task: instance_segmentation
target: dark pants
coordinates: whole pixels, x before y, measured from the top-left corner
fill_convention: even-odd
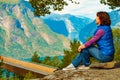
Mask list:
[[[94,46],[93,46],[86,48],[81,51],[72,62],[72,64],[76,67],[77,67],[81,64],[87,66],[89,66],[91,64],[90,59],[90,57],[94,57],[95,58],[101,62],[109,62],[113,60],[114,56],[114,55],[109,56],[102,54],[98,48]]]

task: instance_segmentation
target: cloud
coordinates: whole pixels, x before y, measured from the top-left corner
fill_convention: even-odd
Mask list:
[[[26,1],[30,1],[28,0],[23,0]]]
[[[74,4],[69,1],[68,2],[69,5],[67,6],[65,6],[64,10],[60,11],[56,11],[53,13],[66,14],[80,15],[92,18],[95,18],[96,12],[101,11],[107,11],[107,12],[111,11],[107,5],[100,4],[99,0],[76,0],[80,2],[80,4]]]
[[[68,14],[77,15],[84,16],[94,19],[96,15],[96,12],[101,11],[105,11],[110,12],[111,10],[110,11],[109,6],[101,4],[99,0],[74,0],[72,1],[80,2],[80,4],[76,4],[72,3],[68,0],[65,0],[68,2],[68,6],[67,7],[66,5],[62,11],[52,11],[53,13],[64,14]],[[30,0],[26,0],[24,1],[28,1]]]

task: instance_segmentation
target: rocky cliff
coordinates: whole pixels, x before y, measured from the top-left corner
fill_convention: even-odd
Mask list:
[[[31,7],[30,3],[27,2],[23,0],[4,0],[0,0],[0,55],[8,56],[11,57],[19,59],[30,58],[32,58],[31,57],[35,51],[37,52],[39,56],[49,56],[62,55],[63,53],[63,49],[68,48],[69,48],[69,40],[65,37],[62,35],[58,34],[54,32],[45,24],[43,20],[39,17],[34,16],[33,12],[33,8]]]

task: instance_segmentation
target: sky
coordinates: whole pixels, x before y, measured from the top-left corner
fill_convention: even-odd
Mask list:
[[[67,14],[68,12],[68,14],[79,15],[87,17],[94,19],[95,19],[96,15],[97,12],[100,11],[105,11],[109,12],[112,10],[108,8],[110,7],[109,6],[101,4],[99,0],[73,0],[76,1],[80,2],[80,4],[74,4],[69,1],[69,5],[64,8],[64,10],[58,12],[57,10],[55,13],[63,14]]]
[[[68,0],[65,1],[67,1],[69,5],[64,7],[65,8],[61,11],[55,11],[52,13],[65,14],[70,14],[79,16],[83,16],[88,17],[92,19],[95,19],[96,15],[97,12],[100,11],[105,11],[109,12],[112,10],[108,8],[110,7],[109,6],[101,4],[100,1],[101,0],[72,0],[75,1],[80,2],[80,4],[76,4],[72,3]],[[27,1],[29,0],[24,0]]]

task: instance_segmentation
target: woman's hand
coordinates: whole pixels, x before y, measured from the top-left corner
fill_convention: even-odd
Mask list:
[[[85,45],[83,44],[78,47],[78,51],[81,52],[81,50],[85,48]]]

